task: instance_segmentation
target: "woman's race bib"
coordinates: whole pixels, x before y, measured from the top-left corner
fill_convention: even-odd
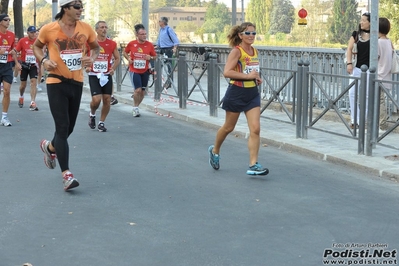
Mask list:
[[[252,65],[246,65],[245,69],[244,69],[243,73],[248,74],[253,70],[256,70],[254,71],[259,72],[259,64],[254,64]]]

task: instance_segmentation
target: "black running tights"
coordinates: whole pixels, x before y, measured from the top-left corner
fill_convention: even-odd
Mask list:
[[[79,110],[82,94],[82,86],[62,82],[55,84],[47,84],[47,92],[50,109],[55,125],[55,133],[51,142],[56,151],[57,158],[62,172],[69,169],[69,147],[67,139],[73,131]]]

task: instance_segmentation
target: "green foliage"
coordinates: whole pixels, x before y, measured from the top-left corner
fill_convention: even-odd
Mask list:
[[[204,36],[205,32],[203,28],[201,27],[199,28],[194,32],[196,35],[200,37],[201,41],[204,42]]]
[[[222,32],[225,25],[229,25],[230,23],[230,16],[229,11],[226,5],[222,3],[218,3],[217,0],[211,0],[213,1],[209,2],[207,10],[205,16],[205,21],[203,25],[201,27],[204,33],[218,33]]]
[[[180,22],[176,27],[176,31],[181,32],[194,32],[197,28],[197,24],[191,21],[182,21],[184,22]]]
[[[134,25],[142,22],[142,4],[141,0],[95,0],[98,2],[99,10],[99,17],[103,20],[107,22],[109,29],[108,31],[110,36],[113,37],[119,33],[114,31],[117,25],[122,24],[124,29],[128,29],[129,32],[124,32],[124,34],[130,34],[132,40],[134,37]],[[91,12],[95,12],[95,10],[90,10]],[[96,22],[92,21],[91,24]]]
[[[298,25],[296,22],[291,33],[291,40],[294,42],[302,42],[307,44],[306,47],[316,47],[321,45],[321,43],[324,43],[328,37],[329,31],[329,26],[328,19],[333,3],[329,1],[319,0],[303,0],[301,5],[307,7],[306,9],[308,14],[307,19],[307,26]],[[346,38],[350,38],[347,35]]]
[[[197,25],[193,22],[191,21],[186,21],[179,23],[176,27],[176,31],[180,33],[180,41],[183,42],[187,42],[192,43],[194,42],[191,37],[191,32],[193,32],[197,29]]]
[[[392,41],[393,43],[397,45],[398,44],[399,36],[399,0],[380,0],[379,9],[379,17],[385,17],[390,20],[391,25],[391,29],[388,35],[388,36]]]
[[[256,29],[260,34],[264,34],[269,32],[270,28],[270,21],[273,4],[273,0],[250,0],[250,1],[247,8],[247,17],[247,21],[249,21],[255,24],[256,25]]]
[[[212,0],[208,5],[208,7],[205,16],[205,20],[210,19],[216,19],[220,22],[219,27],[223,28],[223,26],[230,23],[230,16],[228,7],[224,4],[222,3],[218,3],[217,0]]]
[[[276,40],[279,41],[284,41],[286,38],[286,34],[284,33],[278,32],[275,37],[276,37]]]
[[[293,10],[289,0],[249,0],[246,19],[256,24],[258,33],[256,44],[260,45],[283,46],[326,47],[334,47],[341,48],[346,45],[352,31],[357,29],[360,17],[360,13],[356,11],[357,0],[336,0],[332,1],[318,0],[302,0],[302,6],[308,10],[307,26],[297,26],[297,10]],[[231,16],[226,5],[218,3],[218,0],[213,0],[209,2],[201,2],[201,0],[155,0],[150,3],[152,7],[161,7],[169,4],[177,3],[173,6],[207,6],[206,20],[202,27],[197,28],[193,22],[187,21],[182,22],[177,25],[176,32],[184,33],[181,41],[190,43],[194,33],[204,41],[204,34],[210,33],[208,42],[227,44],[227,35],[231,27]],[[132,38],[134,38],[133,29],[134,24],[141,23],[141,0],[93,0],[93,6],[98,6],[99,10],[85,9],[86,17],[99,17],[107,22],[109,27],[108,33],[111,37],[115,37],[120,33],[116,30],[121,25],[130,32]],[[399,0],[379,0],[379,16],[388,18],[391,23],[391,30],[388,36],[398,48],[399,32]],[[36,0],[36,25],[40,27],[52,21],[52,5],[45,0]],[[34,2],[30,1],[23,9],[23,25],[24,31],[30,25],[34,25]],[[91,21],[85,20],[94,26],[95,21]]]
[[[358,4],[356,0],[335,0],[334,3],[332,16],[328,19],[330,26],[329,32],[330,30],[329,41],[343,44],[347,43],[353,31],[358,29],[359,19],[360,21],[360,16],[357,10]]]
[[[52,6],[45,0],[37,0],[36,3],[36,26],[39,28],[45,24],[46,24],[52,21]],[[24,7],[22,11],[23,19],[23,26],[25,30],[26,30],[28,26],[33,25],[34,25],[34,2],[30,2]]]
[[[276,34],[278,32],[286,33],[290,33],[292,27],[295,20],[294,13],[295,13],[295,9],[290,0],[274,0],[273,5],[274,7],[271,13],[271,19],[270,28],[269,32],[272,34]]]
[[[202,2],[199,0],[178,0],[176,6],[183,7],[200,7],[202,6]]]

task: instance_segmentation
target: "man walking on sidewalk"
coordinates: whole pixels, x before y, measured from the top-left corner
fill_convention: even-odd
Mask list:
[[[116,42],[115,42],[107,37],[108,28],[105,21],[98,21],[95,25],[95,30],[97,34],[97,40],[100,47],[100,53],[96,60],[90,67],[86,67],[86,72],[88,72],[89,82],[92,98],[90,105],[91,113],[90,111],[88,126],[94,130],[96,126],[96,112],[102,100],[103,104],[101,110],[101,116],[97,127],[100,132],[107,132],[104,123],[110,109],[112,90],[113,85],[112,76],[114,73],[120,62],[120,56],[118,51]],[[111,64],[112,56],[114,61],[112,65]]]

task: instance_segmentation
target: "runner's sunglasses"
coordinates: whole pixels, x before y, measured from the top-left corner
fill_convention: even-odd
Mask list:
[[[255,31],[249,32],[250,31],[246,31],[241,33],[242,34],[249,35],[253,34],[251,35],[256,35],[256,32]]]
[[[85,8],[82,6],[84,5],[75,4],[73,5],[69,5],[69,7],[72,7],[77,10]]]

